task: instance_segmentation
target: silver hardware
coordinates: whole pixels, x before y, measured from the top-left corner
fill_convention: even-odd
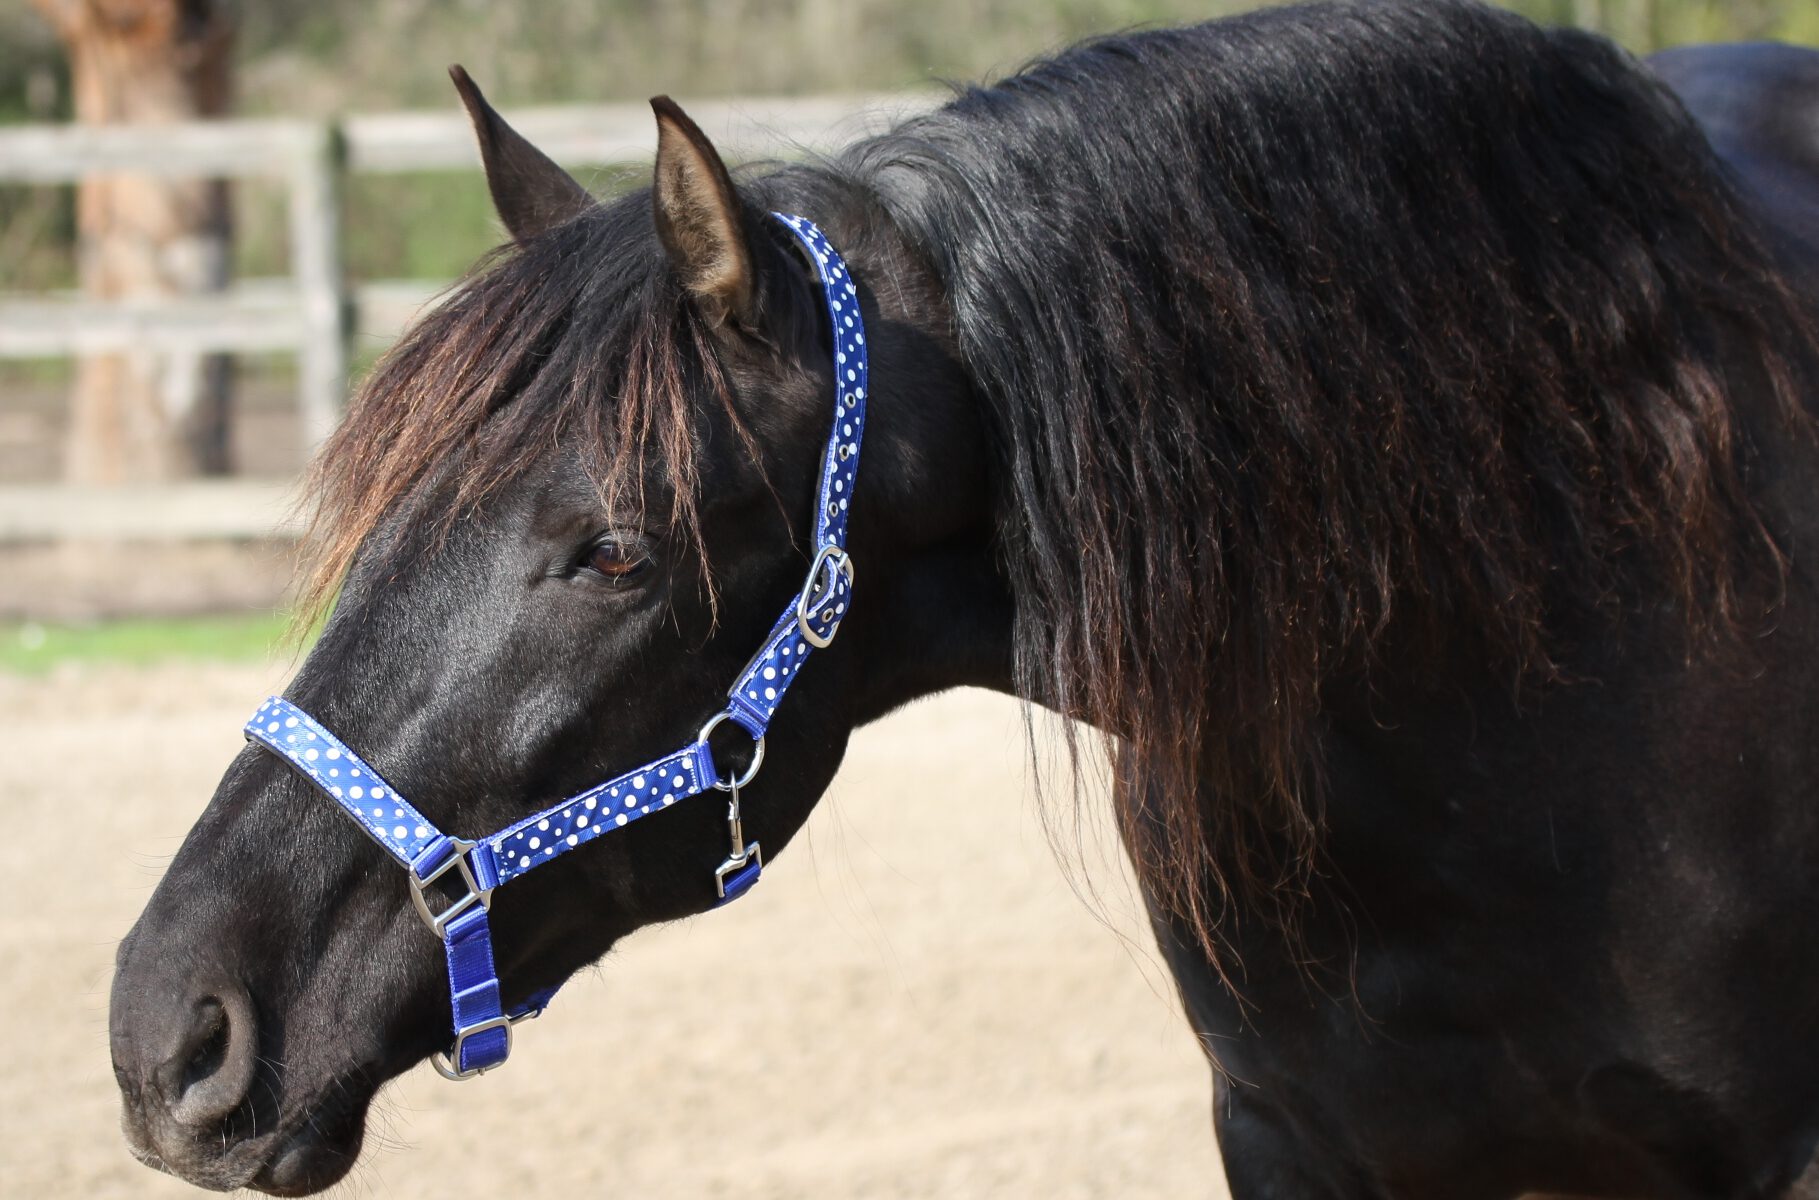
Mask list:
[[[849,410],[855,408],[857,404],[857,399],[855,394],[850,391],[844,394],[843,398],[845,405]]]
[[[839,509],[837,502],[830,501],[826,508],[827,516],[831,519],[838,517]]]
[[[831,644],[838,629],[838,620],[834,622],[825,637],[810,626],[810,616],[815,612],[818,602],[824,602],[839,592],[836,576],[844,575],[849,592],[855,577],[853,560],[845,550],[835,545],[824,545],[818,552],[812,563],[797,602],[796,610],[798,630],[805,641],[815,648],[824,648]],[[831,565],[833,573],[828,577],[825,588],[818,588],[823,574]]]
[[[715,871],[717,896],[725,900],[727,880],[729,876],[755,861],[762,868],[761,848],[756,841],[748,843],[744,840],[739,794],[739,785],[730,788],[727,816],[731,853]]]
[[[750,842],[744,848],[740,856],[727,859],[715,870],[717,897],[725,900],[728,877],[755,861],[762,870],[761,848],[757,842]]]
[[[731,789],[728,803],[727,818],[732,858],[740,858],[744,856],[744,843],[739,793],[739,788],[736,786]]]
[[[854,449],[850,443],[843,443],[838,446],[837,455],[841,461],[845,461],[851,457]]]
[[[717,779],[712,786],[718,790],[734,792],[739,788],[749,785],[757,774],[763,762],[765,753],[765,738],[759,735],[754,742],[753,757],[742,775],[730,782]],[[722,723],[732,718],[730,711],[721,711],[708,720],[697,735],[697,742],[706,748],[711,757],[712,749],[708,740],[714,730]]]
[[[469,840],[449,838],[453,853],[426,876],[420,878],[413,868],[407,874],[413,902],[425,922],[439,938],[443,938],[449,923],[477,903],[490,912],[492,889],[480,889],[467,855],[478,843]],[[467,891],[440,914],[432,913],[424,889],[452,869],[457,869]]]
[[[520,1022],[541,1015],[538,1010],[516,1015],[507,1014],[469,1026],[457,1032],[453,1046],[447,1051],[438,1051],[432,1054],[430,1060],[433,1067],[443,1077],[452,1081],[464,1081],[486,1073],[492,1066],[461,1070],[459,1065],[462,1048],[469,1038],[492,1029],[503,1029],[505,1033],[505,1055],[496,1066],[503,1064],[510,1054],[513,1028]]]

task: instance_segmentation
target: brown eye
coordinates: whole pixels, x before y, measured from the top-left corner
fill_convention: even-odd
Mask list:
[[[585,561],[588,568],[611,580],[622,581],[640,574],[649,563],[650,557],[642,539],[619,537],[610,537],[592,545]]]

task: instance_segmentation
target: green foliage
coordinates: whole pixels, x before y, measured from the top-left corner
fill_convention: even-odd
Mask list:
[[[351,279],[455,279],[465,272],[479,255],[503,239],[483,177],[476,171],[351,176],[344,197],[344,251]]]
[[[500,106],[628,100],[668,91],[684,101],[722,95],[892,90],[941,80],[990,79],[1085,36],[1128,28],[1198,20],[1253,6],[1250,0],[773,0],[578,0],[557,4],[519,0],[239,0],[238,105],[243,114],[332,115],[338,112],[457,108],[445,66],[463,61]],[[345,206],[346,266],[354,279],[454,279],[502,237],[477,173],[454,172],[351,179]],[[1640,52],[1684,42],[1770,38],[1819,44],[1819,4],[1811,0],[1502,0],[1534,20],[1594,27]],[[0,290],[48,290],[74,284],[70,189],[0,188]],[[0,121],[60,115],[67,110],[67,75],[54,40],[29,7],[0,8]],[[271,184],[243,180],[235,185],[236,272],[244,278],[287,273],[284,198]]]
[[[39,675],[63,663],[112,663],[140,665],[169,660],[200,661],[256,661],[290,651],[287,617],[274,612],[212,617],[122,620],[80,625],[26,623],[0,623],[0,673]]]
[[[66,114],[58,99],[68,95],[68,69],[51,29],[28,3],[0,4],[0,122],[53,119]]]
[[[1504,5],[1545,24],[1571,24],[1600,31],[1641,54],[1669,46],[1700,42],[1768,39],[1819,45],[1819,6],[1804,0],[1501,0]]]
[[[74,189],[70,187],[28,187],[0,185],[0,290],[39,290],[74,287]]]
[[[598,0],[557,4],[518,0],[321,0],[307,7],[248,3],[242,46],[250,74],[271,73],[266,86],[242,91],[247,105],[262,111],[304,112],[324,90],[294,85],[331,70],[338,103],[350,108],[439,107],[453,103],[443,69],[462,61],[496,100],[509,104],[636,99],[664,91],[683,97],[894,89],[938,80],[990,78],[1085,36],[1135,27],[1195,21],[1254,6],[1255,0],[867,0]],[[1501,0],[1507,5],[1543,23],[1580,25],[1606,32],[1639,52],[1688,41],[1766,38],[1819,41],[1819,7],[1810,0]]]

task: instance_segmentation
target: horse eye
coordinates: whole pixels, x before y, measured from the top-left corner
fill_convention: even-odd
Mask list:
[[[586,567],[609,579],[616,581],[626,580],[641,573],[649,565],[650,555],[642,538],[610,536],[590,546],[585,559]]]

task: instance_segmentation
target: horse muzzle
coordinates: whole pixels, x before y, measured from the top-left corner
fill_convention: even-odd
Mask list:
[[[135,931],[120,948],[110,1010],[110,1049],[122,1099],[122,1131],[136,1159],[200,1187],[223,1192],[248,1187],[279,1195],[300,1195],[326,1188],[344,1175],[359,1151],[369,1090],[337,1084],[335,1104],[314,1109],[296,1121],[277,1111],[283,1087],[271,1058],[261,1054],[258,1009],[250,992],[226,966],[152,948]]]
[[[246,1184],[260,1164],[243,1162],[241,1147],[257,1127],[249,1097],[259,1063],[257,1018],[250,993],[226,970],[135,952],[142,939],[130,938],[122,945],[110,1010],[110,1041],[114,1070],[123,1096],[123,1130],[136,1157],[202,1186],[229,1189]]]

